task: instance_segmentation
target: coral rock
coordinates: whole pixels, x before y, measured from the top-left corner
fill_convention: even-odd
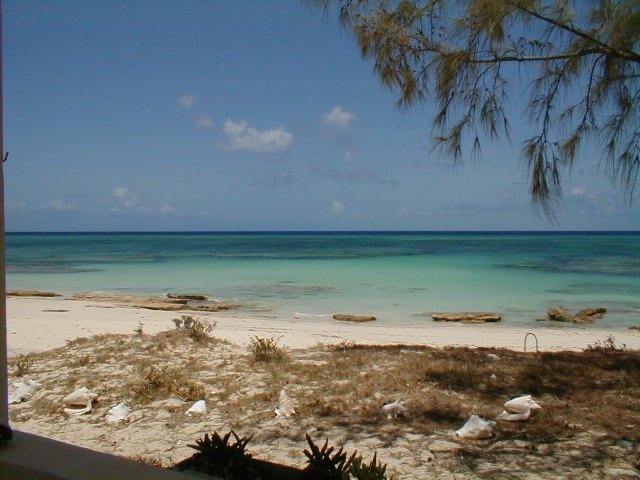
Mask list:
[[[359,322],[375,321],[376,317],[372,315],[359,315],[343,314],[337,313],[332,316],[336,320],[342,321]]]
[[[498,313],[472,312],[458,312],[456,313],[435,313],[431,315],[434,321],[460,322],[467,323],[475,323],[498,322],[503,318]]]

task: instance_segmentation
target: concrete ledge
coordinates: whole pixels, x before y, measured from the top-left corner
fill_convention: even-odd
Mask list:
[[[148,480],[183,480],[191,478],[206,478],[214,480],[214,477],[195,475],[162,469],[87,449],[67,444],[24,432],[15,431],[11,442],[0,443],[0,479],[5,480],[104,480],[125,479]]]

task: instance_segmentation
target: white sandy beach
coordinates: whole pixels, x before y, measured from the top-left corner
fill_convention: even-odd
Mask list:
[[[541,364],[537,355],[524,355],[506,350],[485,352],[403,347],[396,349],[338,349],[317,345],[345,342],[439,346],[454,345],[507,347],[522,352],[524,336],[529,330],[502,323],[458,324],[435,322],[425,317],[423,325],[394,325],[381,320],[358,324],[327,319],[289,319],[267,318],[236,311],[192,313],[217,323],[212,335],[232,342],[199,343],[177,334],[172,320],[189,311],[162,311],[119,306],[109,302],[32,297],[9,297],[8,302],[9,356],[34,352],[26,377],[42,386],[30,400],[9,406],[13,428],[104,452],[165,466],[173,465],[194,454],[189,445],[205,433],[234,431],[252,437],[250,451],[255,457],[303,468],[307,434],[371,458],[375,451],[399,479],[439,478],[449,480],[468,478],[520,478],[528,480],[567,478],[634,478],[635,451],[615,442],[621,438],[635,438],[637,403],[633,394],[634,362],[630,359],[621,370],[589,370],[584,385],[612,385],[595,390],[597,426],[591,429],[584,410],[591,399],[581,381],[574,381],[582,366],[573,354],[546,358],[553,366]],[[528,392],[514,382],[530,385],[544,373],[546,384],[537,397],[545,412],[527,425],[498,425],[495,439],[476,442],[461,440],[454,433],[472,413],[495,419],[506,399]],[[640,349],[640,332],[633,330],[608,330],[564,324],[547,326],[546,322],[534,331],[543,350],[580,350],[613,334],[617,344],[624,343],[630,349]],[[252,337],[278,337],[291,359],[279,364],[253,363],[245,346]],[[62,398],[80,387],[87,387],[99,397],[91,412],[77,417],[62,414]],[[156,367],[167,375],[184,375],[176,385],[198,385],[203,390],[190,399],[183,391],[150,390],[149,398],[140,397],[155,384],[150,376]],[[384,419],[379,412],[385,400],[406,400],[408,411],[404,419]],[[273,411],[283,388],[295,403],[297,415],[278,419]],[[124,422],[106,423],[107,411],[123,401],[133,409]],[[196,399],[205,399],[208,413],[192,417],[185,413]],[[489,395],[484,379],[489,371],[494,371],[500,395]],[[455,372],[472,372],[474,388],[457,385]],[[67,346],[67,340],[107,333],[122,333],[128,335],[73,342]],[[523,473],[521,460],[524,455],[535,468]],[[570,384],[569,394],[554,384],[561,381]],[[132,333],[140,321],[147,336]],[[612,415],[619,419],[614,428],[606,422]],[[560,381],[548,368],[565,376]],[[626,359],[638,353],[624,352]],[[464,452],[476,452],[467,460]],[[590,354],[575,354],[586,360]]]
[[[577,327],[573,325],[542,322],[540,328],[531,329],[510,326],[506,322],[474,325],[434,322],[428,317],[419,325],[394,325],[381,321],[355,324],[324,319],[267,318],[259,316],[245,317],[233,312],[216,313],[194,312],[195,316],[204,317],[218,324],[213,335],[242,345],[247,344],[252,336],[271,336],[280,338],[280,343],[290,348],[302,348],[324,343],[352,342],[374,344],[417,344],[434,346],[459,345],[486,347],[500,347],[522,350],[525,333],[532,331],[537,335],[540,350],[581,350],[597,341],[602,341],[612,334],[617,342],[626,344],[629,349],[640,349],[640,332],[628,329],[610,330],[598,329],[597,325],[588,327]],[[81,300],[71,300],[61,297],[49,298],[11,297],[7,299],[8,319],[8,347],[10,356],[64,346],[67,340],[104,333],[130,333],[142,321],[144,332],[153,333],[173,328],[172,319],[189,312],[169,312],[117,306],[111,303]],[[534,346],[530,337],[527,348]]]

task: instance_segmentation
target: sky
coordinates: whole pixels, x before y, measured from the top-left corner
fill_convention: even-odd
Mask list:
[[[640,230],[640,207],[637,200],[630,205],[601,169],[596,152],[584,152],[574,170],[564,176],[564,199],[554,224],[532,208],[520,152],[530,127],[514,112],[512,140],[485,144],[479,159],[465,158],[460,167],[432,149],[430,121],[434,112],[429,102],[406,111],[396,108],[397,94],[386,90],[374,75],[371,62],[363,60],[352,36],[337,24],[336,18],[311,11],[299,1],[109,0],[3,0],[5,149],[10,155],[5,167],[7,231],[329,230]]]

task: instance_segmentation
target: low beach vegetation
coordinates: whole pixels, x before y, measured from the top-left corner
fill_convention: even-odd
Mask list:
[[[182,315],[181,318],[173,320],[178,333],[199,342],[203,342],[210,339],[210,334],[216,326],[215,322],[212,323],[207,320],[202,319],[188,315]]]
[[[355,451],[349,455],[342,447],[338,449],[329,445],[328,438],[320,448],[307,433],[305,437],[308,445],[302,452],[308,461],[303,468],[298,468],[266,462],[252,457],[247,448],[247,444],[251,441],[251,437],[240,437],[231,429],[226,435],[222,436],[215,430],[211,435],[206,434],[189,447],[197,450],[195,454],[173,467],[180,471],[192,471],[229,480],[280,480],[284,478],[291,480],[385,480],[396,477],[386,475],[387,465],[379,461],[375,452],[370,463],[364,462],[362,456]]]
[[[167,366],[148,366],[142,370],[130,385],[132,396],[137,403],[146,403],[174,395],[189,401],[196,401],[205,397],[205,390],[202,384],[190,378],[185,370],[180,368],[171,368]]]
[[[592,351],[623,351],[626,349],[626,345],[622,343],[617,343],[614,337],[610,335],[607,339],[603,340],[597,340],[593,343],[587,346],[586,351]]]
[[[141,336],[144,335],[144,331],[143,329],[144,325],[142,322],[138,322],[137,326],[133,330],[133,331],[137,336]]]
[[[279,339],[274,337],[259,337],[255,336],[251,338],[248,348],[252,355],[254,362],[271,362],[278,363],[287,359],[288,355],[286,349],[279,344]]]
[[[32,355],[18,355],[8,360],[8,365],[11,375],[17,377],[22,377],[30,372],[34,362]]]
[[[441,473],[475,476],[488,469],[507,478],[519,469],[524,456],[533,474],[562,476],[608,475],[609,469],[634,470],[634,446],[640,443],[637,413],[640,409],[640,352],[619,347],[557,352],[524,353],[499,348],[433,347],[414,345],[363,345],[347,343],[286,351],[288,361],[264,361],[258,369],[252,349],[223,342],[197,342],[174,329],[156,334],[136,335],[104,335],[70,343],[66,347],[30,355],[33,361],[26,377],[42,384],[31,400],[10,406],[13,427],[60,439],[81,438],[85,447],[127,455],[160,455],[163,467],[173,465],[194,453],[186,447],[176,448],[176,438],[194,442],[199,433],[218,423],[252,440],[247,448],[256,457],[305,469],[306,434],[371,459],[375,451],[388,465],[386,475],[405,475],[424,468],[420,478]],[[473,414],[495,420],[505,401],[523,394],[533,394],[543,409],[527,422],[498,422],[492,440],[460,441],[453,433]],[[84,385],[99,395],[95,409],[80,422],[69,423],[62,411],[61,398]],[[125,402],[133,411],[129,421],[108,428],[127,428],[127,446],[113,446],[100,440],[106,411],[119,402]],[[273,420],[281,389],[294,401],[296,415]],[[380,411],[386,402],[402,401],[405,409],[397,418],[388,418]],[[205,400],[209,412],[201,417],[184,415],[195,400]],[[261,346],[285,347],[274,341],[255,343]],[[10,381],[20,381],[12,372]]]

